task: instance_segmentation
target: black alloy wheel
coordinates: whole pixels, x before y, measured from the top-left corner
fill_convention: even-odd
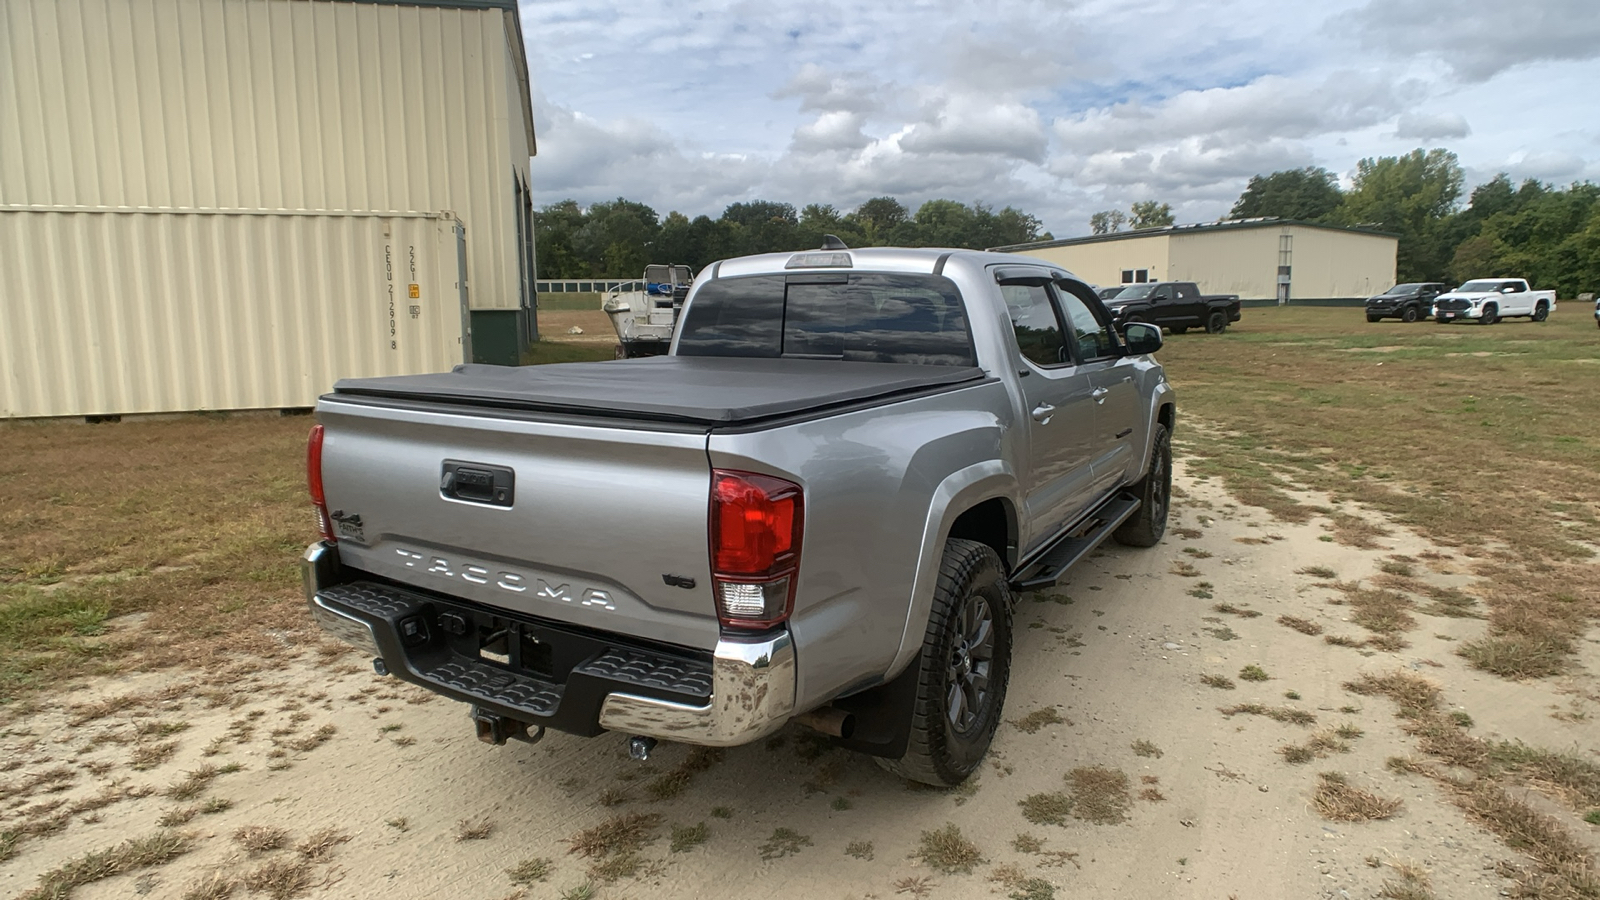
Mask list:
[[[1228,324],[1226,313],[1220,310],[1216,310],[1211,313],[1207,321],[1206,329],[1208,333],[1219,334],[1225,332]]]
[[[1401,317],[1403,322],[1408,324],[1417,322],[1420,317],[1418,310],[1415,306],[1407,306],[1404,310]]]
[[[959,629],[955,637],[947,672],[946,717],[956,734],[964,735],[972,731],[988,711],[990,674],[993,665],[995,633],[992,608],[984,596],[974,593],[968,595],[958,615]]]

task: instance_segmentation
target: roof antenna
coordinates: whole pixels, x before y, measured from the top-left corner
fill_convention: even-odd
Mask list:
[[[838,237],[832,234],[825,234],[820,249],[833,251],[842,250],[849,250],[848,246]]]

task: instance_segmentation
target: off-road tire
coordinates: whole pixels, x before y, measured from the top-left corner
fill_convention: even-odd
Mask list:
[[[1548,305],[1544,301],[1540,301],[1536,306],[1535,310],[1530,319],[1535,322],[1543,322],[1547,320],[1549,312]]]
[[[935,786],[957,786],[973,774],[981,764],[1002,716],[1011,660],[1013,599],[1001,560],[991,547],[969,540],[953,538],[946,542],[921,655],[915,663],[920,672],[913,706],[910,739],[905,755],[899,759],[877,759],[882,768],[900,777]],[[974,598],[987,604],[993,637],[987,691],[978,717],[964,733],[957,730],[948,713],[952,663],[963,636],[963,613]]]
[[[1420,317],[1418,309],[1414,306],[1407,306],[1402,313],[1401,318],[1404,323],[1411,324],[1417,322]]]
[[[1227,314],[1221,310],[1215,310],[1210,313],[1207,319],[1206,328],[1206,333],[1218,334],[1226,332],[1228,324]]]
[[[1382,317],[1383,316],[1371,315],[1370,314],[1366,316],[1367,323],[1377,323],[1381,321]]]
[[[1495,324],[1499,321],[1498,308],[1497,304],[1489,304],[1485,306],[1482,314],[1478,320],[1481,325],[1491,325]]]
[[[1141,502],[1139,510],[1113,532],[1113,539],[1122,544],[1135,547],[1151,547],[1160,542],[1166,530],[1171,496],[1171,460],[1170,435],[1165,425],[1157,423],[1149,468],[1142,479],[1130,489]]]

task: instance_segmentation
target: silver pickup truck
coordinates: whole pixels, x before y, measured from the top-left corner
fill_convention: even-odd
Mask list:
[[[308,453],[310,489],[324,536],[303,557],[306,596],[318,624],[372,656],[375,669],[469,704],[479,738],[537,740],[547,727],[578,735],[624,732],[636,757],[660,739],[716,746],[750,743],[796,719],[912,780],[956,785],[978,767],[1001,718],[1012,655],[1012,608],[1018,593],[1056,584],[1069,566],[1107,538],[1149,547],[1163,537],[1168,509],[1174,393],[1151,355],[1162,344],[1158,327],[1132,324],[1120,336],[1093,290],[1059,266],[1014,255],[927,249],[845,249],[833,239],[826,250],[729,259],[705,268],[688,298],[668,356],[522,368],[464,365],[446,374],[343,380],[318,402]]]

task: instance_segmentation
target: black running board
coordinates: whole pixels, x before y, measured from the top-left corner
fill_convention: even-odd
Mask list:
[[[1052,587],[1058,584],[1072,566],[1097,547],[1140,508],[1141,501],[1124,490],[1114,495],[1089,515],[1085,523],[1015,574],[1011,580],[1011,588],[1019,593]]]

